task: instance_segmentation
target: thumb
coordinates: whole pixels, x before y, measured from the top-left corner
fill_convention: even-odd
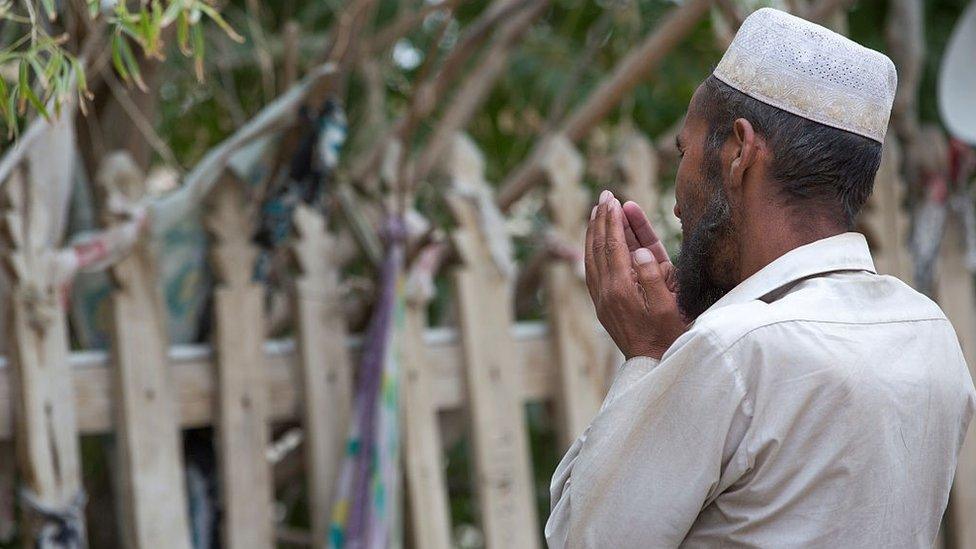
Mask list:
[[[668,286],[667,278],[668,274],[654,258],[652,252],[647,248],[642,247],[634,251],[632,255],[637,282],[643,288],[648,307],[652,310],[659,310],[665,308],[671,308],[675,303],[675,298]]]

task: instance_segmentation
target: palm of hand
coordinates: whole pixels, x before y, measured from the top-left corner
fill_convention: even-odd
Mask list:
[[[667,349],[687,328],[678,311],[675,284],[675,270],[662,243],[642,210],[636,203],[628,202],[622,206],[608,191],[604,191],[599,204],[595,207],[587,230],[586,249],[586,271],[587,285],[600,321],[626,357],[645,356],[660,358]]]

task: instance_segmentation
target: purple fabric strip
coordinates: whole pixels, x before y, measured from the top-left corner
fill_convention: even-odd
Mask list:
[[[402,264],[405,232],[402,220],[396,216],[387,220],[386,232],[387,248],[381,270],[380,296],[375,305],[367,332],[359,365],[359,384],[356,399],[359,404],[360,418],[361,447],[356,459],[351,506],[349,512],[345,546],[350,549],[356,549],[365,546],[366,523],[369,501],[371,469],[375,460],[375,435],[377,405],[384,361],[392,333],[392,323],[395,301],[396,284]]]

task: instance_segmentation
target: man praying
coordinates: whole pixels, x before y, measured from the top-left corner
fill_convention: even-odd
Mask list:
[[[678,264],[674,267],[640,207],[604,191],[591,215],[585,245],[587,284],[600,321],[626,357],[598,414],[563,458],[551,482],[552,510],[545,532],[550,548],[779,547],[881,548],[932,547],[947,503],[959,451],[976,404],[976,393],[953,328],[937,305],[896,278],[877,274],[864,236],[850,230],[872,189],[896,87],[896,70],[889,59],[822,27],[768,7],[749,16],[713,73],[695,92],[678,139],[675,215],[681,220],[683,237]]]

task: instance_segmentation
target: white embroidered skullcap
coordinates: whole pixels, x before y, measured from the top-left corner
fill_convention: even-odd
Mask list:
[[[885,55],[862,46],[828,29],[781,11],[770,8],[763,8],[754,12],[743,22],[734,39],[713,73],[715,77],[732,87],[758,100],[807,119],[867,137],[883,143],[894,98],[897,80],[896,70],[891,60]]]

